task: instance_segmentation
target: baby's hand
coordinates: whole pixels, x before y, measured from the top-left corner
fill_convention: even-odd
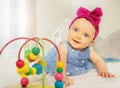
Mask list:
[[[100,76],[104,78],[109,78],[116,77],[112,74],[107,72],[101,72],[103,73],[98,73],[98,76]]]
[[[74,82],[74,80],[70,78],[66,77],[64,77],[63,80],[64,84],[65,82],[65,87],[67,87],[73,84]]]

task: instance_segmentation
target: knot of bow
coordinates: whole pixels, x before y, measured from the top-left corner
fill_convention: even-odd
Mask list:
[[[86,8],[80,7],[77,12],[78,19],[79,18],[85,18],[91,22],[95,27],[97,27],[100,21],[100,18],[102,15],[103,14],[101,8],[97,7],[92,11],[87,10]]]

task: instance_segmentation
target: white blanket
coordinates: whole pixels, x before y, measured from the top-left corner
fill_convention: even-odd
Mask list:
[[[109,72],[113,73],[115,76],[114,78],[103,78],[97,75],[97,73],[95,69],[90,70],[89,72],[82,75],[74,76],[70,77],[74,79],[74,85],[72,85],[69,87],[67,88],[120,88],[120,63],[116,62],[118,63],[107,63],[107,65]],[[55,80],[54,79],[52,76],[48,75],[47,74],[46,79],[45,81],[47,85],[54,85]],[[41,84],[40,79],[42,78],[38,77],[34,77],[32,80],[33,83]]]
[[[90,70],[88,73],[82,75],[70,77],[74,79],[74,85],[73,85],[68,88],[120,88],[120,62],[118,63],[107,63],[107,65],[109,72],[113,73],[114,75],[115,73],[115,78],[104,78],[97,76],[97,73],[95,69]],[[0,71],[1,69],[0,76],[0,88],[14,88],[12,87],[8,87],[10,86],[14,86],[19,84],[21,78],[20,77],[16,72],[16,71],[15,67],[16,69],[15,63],[16,61],[14,59],[10,58],[9,59],[7,58],[4,59],[0,58]],[[35,76],[31,76],[29,77],[30,83],[35,84],[33,83],[37,84],[41,84],[41,76],[37,76],[37,75]],[[48,85],[54,85],[55,80],[53,79],[55,78],[49,75],[47,75],[46,78],[45,83]]]
[[[68,88],[120,88],[120,63],[107,63],[108,68],[109,72],[110,72],[114,74],[115,74],[115,78],[104,78],[97,76],[96,70],[94,69],[85,74],[73,77],[71,78],[73,78],[75,82],[74,85],[73,85]]]

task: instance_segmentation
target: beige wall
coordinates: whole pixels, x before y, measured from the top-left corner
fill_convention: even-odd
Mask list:
[[[93,1],[89,0],[72,0],[73,14],[74,17],[74,13],[76,9],[80,6],[84,6],[84,7],[92,9],[96,7],[97,6],[102,7],[103,11],[103,15],[102,20],[100,26],[100,33],[99,35],[103,38],[107,37],[107,36],[113,32],[118,31],[116,30],[120,30],[120,24],[119,26],[120,20],[120,9],[119,11],[120,5],[119,6],[120,0],[91,0]]]
[[[79,0],[38,0],[0,0],[0,24],[1,34],[0,32],[1,37],[0,39],[2,42],[6,42],[7,39],[7,41],[11,38],[17,37],[20,36],[31,36],[46,37],[51,38],[53,33],[62,22],[67,18],[72,18],[75,16],[76,10],[78,7],[83,6],[87,8],[92,9],[96,7],[97,6],[99,6],[103,8],[103,12],[104,14],[102,18],[102,21],[100,25],[100,33],[99,35],[103,38],[107,37],[110,34],[115,31],[120,30],[120,24],[119,26],[120,20],[120,9],[119,11],[120,5],[119,6],[120,0]]]
[[[54,31],[61,22],[66,18],[71,16],[72,12],[72,8],[71,4],[72,6],[71,0],[37,0],[37,36],[39,36],[51,38],[51,36]]]
[[[99,35],[103,38],[107,37],[110,34],[115,31],[120,30],[120,24],[119,26],[120,20],[120,9],[119,11],[120,5],[119,6],[120,0],[89,0],[51,0],[37,0],[37,36],[40,36],[51,37],[52,34],[59,24],[66,18],[70,18],[74,17],[76,9],[81,6],[83,6],[87,8],[92,9],[96,7],[97,6],[102,7],[104,15],[103,14],[102,20],[100,26],[100,33]]]

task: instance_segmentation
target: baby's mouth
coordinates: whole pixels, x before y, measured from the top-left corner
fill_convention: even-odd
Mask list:
[[[80,42],[76,40],[72,40],[76,43],[79,43],[80,45]]]

